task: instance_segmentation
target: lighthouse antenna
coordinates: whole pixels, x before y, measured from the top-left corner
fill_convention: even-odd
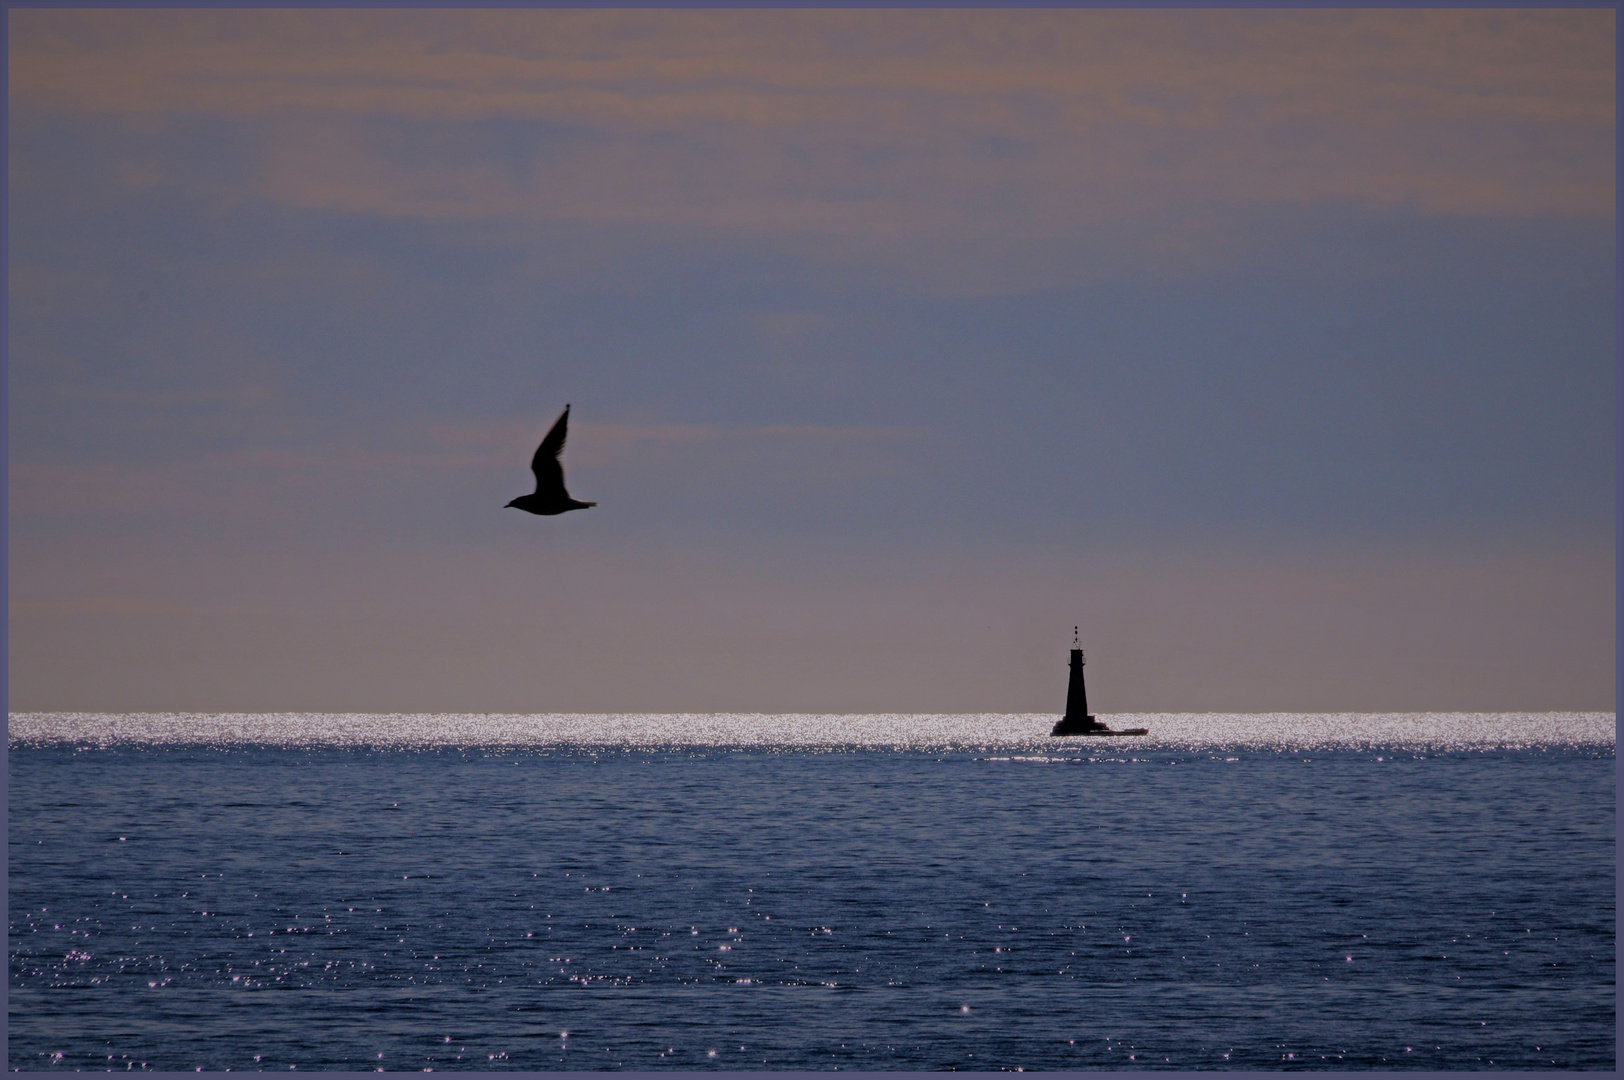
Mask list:
[[[1074,625],[1074,638],[1072,648],[1079,648],[1079,638],[1078,627]]]

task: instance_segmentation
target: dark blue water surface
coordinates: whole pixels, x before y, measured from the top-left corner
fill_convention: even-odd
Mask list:
[[[1185,751],[1092,748],[1048,757],[990,750],[546,749],[26,748],[9,749],[9,1065],[20,1069],[599,1068],[1612,1068],[1616,1065],[1614,752],[1611,747],[1426,752],[1373,749]]]

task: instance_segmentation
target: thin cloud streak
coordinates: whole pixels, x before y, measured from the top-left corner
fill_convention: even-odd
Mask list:
[[[116,111],[275,112],[290,109],[468,117],[509,114],[656,128],[674,120],[739,119],[764,125],[799,120],[853,120],[872,113],[870,95],[920,92],[975,101],[1038,91],[1077,106],[1088,121],[1117,116],[1141,123],[1209,126],[1220,118],[1212,104],[1239,95],[1260,98],[1282,112],[1351,114],[1411,104],[1438,116],[1503,116],[1542,121],[1610,122],[1608,12],[1353,11],[1316,13],[1053,11],[811,12],[447,12],[430,21],[390,12],[21,12],[13,33],[12,93],[69,108]],[[881,118],[902,121],[902,112],[883,108]]]
[[[889,446],[916,442],[929,436],[926,429],[903,426],[837,426],[779,424],[750,427],[671,423],[639,424],[606,423],[572,419],[567,464],[593,468],[616,467],[684,447],[718,447],[731,455],[749,457],[770,446],[819,450],[843,446],[859,453]],[[535,443],[544,430],[539,423],[511,421],[496,422],[436,423],[428,430],[437,444],[461,450],[478,449],[478,457],[450,459],[465,464],[497,465],[512,462],[514,449]]]
[[[846,237],[1051,236],[1176,207],[1345,204],[1463,214],[1612,216],[1614,107],[1611,12],[1080,12],[453,12],[427,20],[390,12],[14,12],[10,90],[15,104],[59,114],[122,116],[148,130],[188,115],[224,118],[256,132],[246,182],[215,190],[181,163],[134,156],[120,170],[128,182],[258,197],[292,207],[437,220],[515,219],[648,224],[776,235],[810,231]]]
[[[281,503],[291,512],[318,493],[335,494],[387,475],[399,484],[434,474],[443,488],[468,483],[468,474],[510,472],[519,483],[545,425],[516,421],[430,423],[422,434],[430,449],[402,450],[340,445],[316,449],[266,448],[198,453],[186,460],[127,463],[12,462],[8,468],[10,513],[17,518],[153,517],[244,502],[257,506]],[[847,476],[895,473],[898,449],[919,446],[931,437],[926,429],[905,427],[843,427],[781,424],[744,428],[696,424],[621,424],[574,421],[566,454],[566,469],[645,472],[672,468],[672,455],[703,451],[715,467],[765,466],[779,480],[804,484],[811,474],[833,483]],[[830,454],[838,454],[838,466],[830,467]]]

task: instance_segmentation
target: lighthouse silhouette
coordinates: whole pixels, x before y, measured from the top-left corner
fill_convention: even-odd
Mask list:
[[[1070,656],[1070,676],[1065,714],[1051,732],[1051,736],[1143,736],[1148,734],[1148,728],[1136,728],[1120,730],[1112,729],[1089,714],[1084,679],[1084,655],[1079,643],[1078,628],[1074,626],[1074,638]]]
[[[1065,714],[1051,732],[1052,736],[1072,735],[1106,730],[1106,726],[1098,722],[1088,711],[1084,671],[1084,655],[1079,643],[1078,628],[1074,626],[1074,638],[1070,656],[1070,671]]]

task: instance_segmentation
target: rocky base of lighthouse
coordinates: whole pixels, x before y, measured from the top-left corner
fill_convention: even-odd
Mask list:
[[[1055,726],[1050,736],[1140,736],[1148,734],[1148,728],[1113,730],[1090,715],[1081,720],[1071,717],[1064,717]]]
[[[1081,717],[1068,715],[1063,717],[1055,726],[1051,732],[1052,736],[1076,735],[1094,732],[1104,732],[1109,730],[1106,726],[1098,722],[1093,715],[1085,715]]]

